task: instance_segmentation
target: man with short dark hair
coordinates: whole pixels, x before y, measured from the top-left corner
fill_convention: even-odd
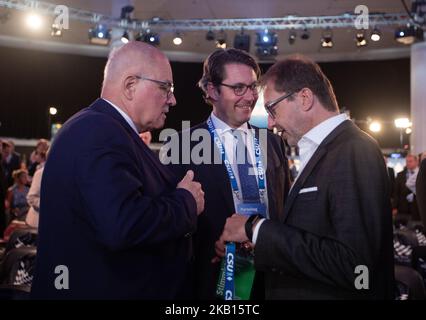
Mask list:
[[[173,139],[166,147],[175,148],[186,143],[190,144],[190,160],[187,152],[180,154],[180,162],[171,166],[180,177],[188,170],[193,170],[197,181],[201,183],[205,192],[206,205],[204,212],[199,218],[197,231],[194,237],[194,290],[193,297],[199,299],[215,299],[220,266],[217,260],[211,261],[215,256],[215,242],[222,232],[225,221],[232,213],[253,210],[266,217],[271,217],[282,212],[284,199],[289,187],[288,165],[282,139],[264,129],[255,128],[248,123],[258,98],[258,78],[261,72],[254,59],[246,52],[236,49],[219,49],[212,53],[204,62],[203,75],[199,83],[207,103],[214,107],[207,121],[189,129],[189,136],[199,137],[190,141],[184,141],[187,132],[181,132],[179,136],[181,143]],[[263,285],[258,277],[251,295],[255,298],[261,298],[258,294],[263,295]],[[196,161],[197,147],[200,140],[208,145],[201,156],[205,161]],[[183,158],[188,155],[188,160],[186,164]]]
[[[302,57],[295,57],[278,62],[269,69],[263,79],[265,86],[265,106],[270,118],[270,123],[280,131],[291,146],[298,146],[300,151],[300,170],[288,196],[281,219],[259,219],[247,227],[247,218],[237,214],[228,219],[221,237],[217,244],[217,255],[224,255],[224,241],[251,241],[254,246],[254,260],[256,269],[265,272],[266,299],[392,299],[394,290],[392,231],[388,176],[380,149],[375,141],[352,123],[345,114],[340,114],[332,86],[317,64]]]

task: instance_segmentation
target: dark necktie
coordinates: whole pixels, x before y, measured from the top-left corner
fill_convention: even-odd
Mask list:
[[[256,177],[254,169],[251,163],[248,151],[246,145],[242,136],[246,134],[236,129],[233,133],[237,140],[236,152],[236,156],[235,158],[237,162],[238,172],[240,182],[241,192],[242,199],[244,203],[260,203],[259,190]]]

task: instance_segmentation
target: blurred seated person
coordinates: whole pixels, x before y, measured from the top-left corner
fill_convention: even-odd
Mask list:
[[[0,140],[0,236],[4,231],[6,226],[5,205],[7,188],[6,185],[6,181],[2,165],[1,166],[2,160],[2,140]]]
[[[6,213],[8,217],[8,222],[15,220],[25,221],[26,215],[28,211],[29,207],[28,203],[26,198],[29,191],[28,182],[28,171],[21,169],[19,169],[14,171],[12,175],[14,180],[13,186],[8,189],[6,204]]]
[[[40,166],[39,166],[42,162],[44,163],[46,159],[44,157],[44,160],[40,158],[42,155],[46,155],[46,153],[49,147],[49,142],[45,139],[40,139],[37,144],[35,149],[31,154],[27,165],[29,174],[31,176],[33,176],[36,170],[40,168]]]
[[[27,202],[30,207],[27,214],[26,218],[26,222],[29,226],[34,228],[38,228],[39,216],[40,200],[40,196],[41,182],[44,166],[35,172],[32,181],[31,186],[27,195]]]
[[[392,200],[393,204],[393,214],[395,215],[407,217],[407,219],[416,221],[420,220],[416,201],[416,197],[412,190],[407,187],[407,182],[413,175],[417,175],[418,167],[418,160],[416,155],[410,154],[406,156],[406,165],[405,169],[401,172],[399,172],[396,178],[394,187]]]
[[[14,151],[14,145],[12,141],[2,140],[2,156],[1,163],[6,180],[7,187],[13,186],[14,181],[12,175],[13,171],[20,169],[20,155]]]
[[[148,146],[150,146],[150,144],[152,139],[152,135],[150,131],[146,131],[139,134],[139,135],[143,142]]]

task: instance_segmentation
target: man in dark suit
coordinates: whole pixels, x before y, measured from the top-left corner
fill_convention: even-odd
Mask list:
[[[180,182],[168,168],[162,165],[154,154],[139,137],[138,133],[162,127],[170,107],[177,103],[173,94],[172,72],[167,57],[157,49],[141,42],[131,42],[112,52],[106,66],[101,98],[95,101],[92,105],[73,116],[61,129],[50,150],[42,179],[38,253],[32,293],[35,299],[177,299],[184,284],[191,251],[191,235],[196,229],[197,215],[202,212],[204,205],[203,192],[199,183],[192,181],[193,173],[189,171]]]
[[[246,178],[241,176],[243,168],[234,156],[237,148],[246,146],[248,154],[247,162],[255,163],[253,137],[259,137],[262,158],[266,171],[266,189],[259,199],[260,182],[253,178],[254,192],[258,199],[252,203],[258,203],[266,209],[265,215],[269,217],[282,212],[284,198],[289,188],[288,164],[286,158],[282,139],[265,129],[254,128],[247,123],[258,98],[257,83],[260,70],[254,59],[246,52],[235,49],[220,49],[211,54],[204,63],[204,72],[199,84],[205,95],[205,100],[214,108],[208,120],[175,136],[165,148],[173,154],[174,150],[187,143],[189,148],[182,151],[178,160],[170,165],[180,178],[188,170],[193,170],[197,181],[201,183],[205,192],[206,203],[204,212],[199,218],[197,231],[194,237],[194,299],[216,299],[216,286],[218,279],[220,266],[218,261],[211,263],[215,255],[214,244],[222,232],[226,218],[239,211],[246,202],[243,195],[249,184]],[[224,161],[217,157],[221,146],[231,164],[231,170],[236,178],[236,183],[234,188]],[[260,275],[256,276],[255,287],[262,287],[260,295],[257,295],[256,289],[252,290],[252,296],[259,299],[263,293],[263,286]],[[197,159],[199,144],[208,146]],[[240,144],[235,135],[239,130],[245,141]],[[218,146],[213,139],[213,130],[223,145]],[[213,126],[210,132],[208,123]]]
[[[406,155],[406,166],[404,170],[398,173],[395,180],[394,193],[392,198],[394,214],[398,217],[418,221],[416,220],[420,220],[417,204],[416,198],[416,194],[409,189],[406,184],[408,179],[413,175],[417,175],[418,167],[418,160],[417,156],[410,154]]]
[[[426,152],[422,153],[422,158],[420,163],[420,167],[417,175],[416,184],[416,195],[419,213],[420,218],[423,223],[424,226],[426,226]]]
[[[277,127],[291,146],[299,145],[301,165],[299,174],[288,195],[283,214],[277,215],[279,219],[260,219],[247,226],[247,218],[235,214],[227,220],[223,234],[217,244],[217,253],[222,256],[224,241],[253,241],[256,269],[265,271],[266,299],[346,299],[369,298],[378,299],[393,298],[394,279],[391,214],[388,176],[381,152],[376,142],[352,123],[344,114],[340,114],[332,86],[317,64],[302,57],[293,57],[279,62],[270,68],[264,77],[265,87],[265,106],[270,116],[270,123]]]

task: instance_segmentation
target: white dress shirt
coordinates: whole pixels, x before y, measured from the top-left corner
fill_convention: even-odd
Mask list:
[[[300,166],[298,175],[295,180],[296,181],[318,147],[327,136],[338,126],[343,122],[348,119],[348,116],[344,113],[332,117],[322,122],[313,128],[304,135],[298,142],[300,162]]]
[[[134,123],[128,115],[121,109],[115,105],[110,101],[104,98],[102,99],[109,103],[112,107],[114,107],[125,120],[136,133],[137,134],[139,135],[139,133]]]
[[[216,116],[212,111],[211,117],[215,130],[224,146],[227,158],[229,160],[237,182],[239,190],[241,191],[241,187],[239,179],[238,170],[238,166],[235,155],[236,154],[237,140],[232,132],[234,129],[227,124]],[[250,160],[252,164],[256,163],[255,159],[254,150],[254,145],[253,138],[254,130],[249,129],[247,123],[245,123],[235,130],[240,130],[242,135],[246,135],[243,139],[246,143],[247,149],[249,154]],[[269,218],[268,208],[267,187],[265,190],[264,197],[260,200],[266,205],[266,214]],[[232,192],[235,209],[237,209],[238,205],[242,203],[242,199],[238,199],[236,195]],[[264,148],[262,148],[262,161],[266,160],[264,153]],[[265,177],[265,187],[266,185],[266,174]],[[258,183],[258,178],[256,173],[256,178]]]
[[[305,167],[319,146],[326,137],[338,126],[344,121],[348,120],[348,116],[344,113],[337,115],[332,117],[322,122],[307,132],[298,142],[300,162],[300,167],[299,172],[292,186],[294,186],[298,178]],[[265,219],[261,219],[257,224],[253,232],[253,236],[252,243],[255,244],[257,239],[258,233],[261,225]]]

